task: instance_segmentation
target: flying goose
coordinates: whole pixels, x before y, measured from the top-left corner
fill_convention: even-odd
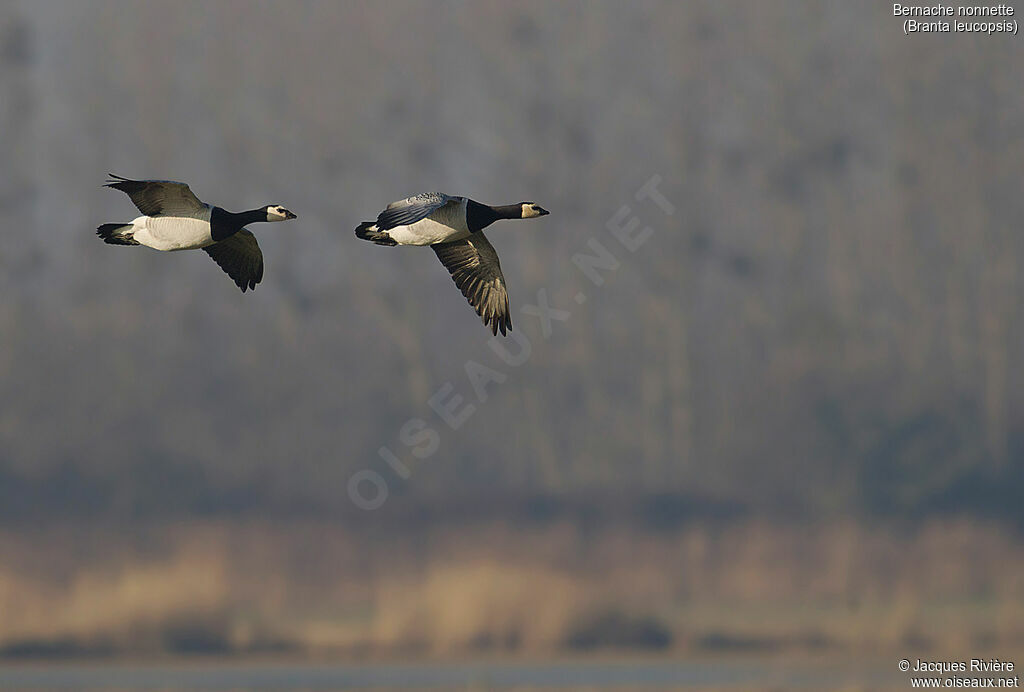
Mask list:
[[[262,280],[264,271],[263,257],[255,236],[243,226],[250,223],[284,221],[297,216],[280,205],[270,205],[237,214],[200,201],[185,183],[161,180],[132,180],[112,174],[105,186],[125,192],[143,215],[126,224],[110,223],[98,226],[97,234],[105,243],[117,245],[143,245],[162,251],[174,251],[202,248],[230,277],[241,290],[253,289]]]
[[[429,245],[452,276],[456,285],[495,336],[499,329],[504,336],[512,327],[507,293],[497,253],[483,233],[483,229],[500,219],[523,219],[543,216],[550,213],[531,201],[502,206],[485,205],[465,197],[451,196],[441,193],[424,193],[389,204],[374,222],[363,222],[355,230],[356,237],[382,245]]]

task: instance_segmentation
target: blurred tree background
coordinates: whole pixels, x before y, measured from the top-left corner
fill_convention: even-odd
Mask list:
[[[541,512],[635,501],[658,518],[722,511],[828,517],[968,512],[1020,522],[1024,472],[1021,370],[1012,366],[1023,337],[1020,291],[1024,103],[1015,39],[969,35],[905,38],[886,6],[869,3],[612,2],[518,3],[12,2],[0,6],[0,199],[6,240],[0,258],[0,519],[356,515],[346,487],[353,472],[369,468],[385,477],[391,496],[382,512]],[[553,213],[540,223],[496,226],[490,235],[503,260],[517,328],[533,345],[527,364],[508,368],[487,345],[488,336],[430,252],[382,249],[354,239],[352,229],[395,198],[436,189],[497,204],[534,199]],[[96,225],[137,215],[126,197],[100,187],[108,170],[127,176],[184,179],[202,199],[235,209],[280,202],[299,213],[296,223],[256,229],[266,256],[267,277],[254,294],[241,295],[202,252],[168,255],[105,246],[92,235]],[[448,382],[479,410],[454,432],[426,404]],[[571,261],[596,237],[622,264],[595,288]],[[624,204],[655,233],[635,254],[623,250],[606,227]],[[418,462],[398,438],[410,417],[422,418],[441,435],[438,454]],[[572,316],[544,339],[537,318],[519,311],[540,291]],[[472,359],[508,375],[479,403],[463,368]],[[670,216],[633,193],[655,174],[676,212]],[[411,465],[412,477],[403,481],[377,455],[385,445]]]

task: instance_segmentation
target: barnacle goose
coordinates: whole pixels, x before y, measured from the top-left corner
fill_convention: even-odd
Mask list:
[[[125,192],[143,215],[128,223],[111,223],[100,225],[95,233],[107,243],[117,245],[142,245],[163,251],[174,251],[202,248],[224,270],[241,290],[253,289],[262,279],[264,271],[263,257],[255,236],[243,226],[250,223],[283,221],[296,218],[295,214],[279,205],[269,205],[248,211],[236,213],[200,201],[185,183],[161,180],[133,180],[111,174],[105,186]]]
[[[429,245],[452,276],[456,285],[495,336],[500,330],[503,336],[512,328],[507,292],[497,253],[481,230],[501,219],[523,219],[543,216],[550,213],[531,201],[501,206],[485,205],[465,197],[451,196],[441,193],[424,193],[389,204],[374,222],[364,222],[355,229],[356,237],[382,245]]]

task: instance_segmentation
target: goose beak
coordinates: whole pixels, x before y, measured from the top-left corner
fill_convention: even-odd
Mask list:
[[[297,215],[293,213],[290,211],[286,210],[285,215],[285,220],[289,220],[297,218]]]
[[[538,215],[541,216],[549,215],[550,212],[542,208],[538,207]]]

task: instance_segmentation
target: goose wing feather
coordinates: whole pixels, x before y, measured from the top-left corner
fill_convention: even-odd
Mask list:
[[[264,270],[263,254],[254,235],[248,229],[243,229],[223,240],[203,248],[206,253],[230,276],[243,293],[248,289],[254,289],[263,278]]]
[[[459,199],[438,192],[420,194],[389,204],[385,210],[381,212],[377,219],[376,224],[378,230],[385,231],[400,226],[410,225],[430,216],[433,212],[447,204]]]
[[[134,180],[111,174],[110,179],[105,186],[122,191],[127,194],[141,213],[147,216],[178,216],[195,217],[205,211],[206,205],[194,195],[187,184],[175,181],[157,180]]]
[[[452,242],[431,245],[441,262],[448,270],[457,286],[495,336],[500,330],[503,336],[512,328],[507,291],[498,256],[494,248],[482,232],[477,232],[468,238]]]

